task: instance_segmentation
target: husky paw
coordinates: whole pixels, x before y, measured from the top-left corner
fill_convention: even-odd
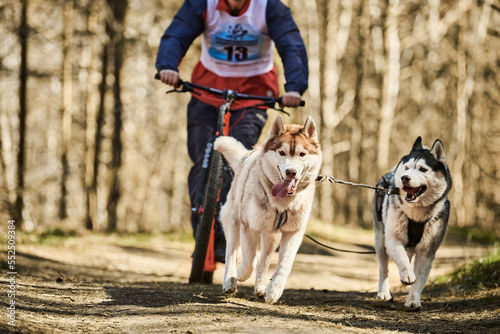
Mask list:
[[[377,298],[385,301],[393,301],[393,297],[391,296],[390,292],[380,292],[377,294]]]
[[[414,270],[409,269],[409,270],[401,272],[400,277],[401,282],[406,285],[411,285],[416,281],[416,277],[413,271]]]
[[[415,301],[407,300],[404,306],[409,310],[417,310],[421,308],[421,304],[420,301]]]
[[[420,300],[420,296],[421,295],[413,293],[415,294],[410,293],[408,296],[404,306],[409,310],[418,310],[421,306]]]
[[[261,289],[263,288],[258,289],[260,288],[255,287],[254,292],[256,297],[261,298],[265,298],[266,293],[265,288]]]
[[[265,295],[265,302],[269,304],[273,304],[277,302],[281,296],[283,291],[275,288],[274,289],[269,287],[267,288]]]
[[[266,292],[266,285],[261,282],[256,282],[256,284],[254,287],[254,291],[255,295],[259,298],[265,298]]]
[[[237,279],[233,277],[226,279],[223,285],[222,291],[227,294],[233,294],[237,292]]]

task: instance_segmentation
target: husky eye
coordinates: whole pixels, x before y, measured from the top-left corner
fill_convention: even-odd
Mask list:
[[[298,156],[302,157],[306,156],[306,153],[304,152],[302,152],[298,154],[300,155]]]
[[[284,151],[279,151],[280,156],[285,156],[286,155]]]
[[[428,171],[428,169],[424,167],[420,167],[419,170],[424,173]]]
[[[409,167],[407,166],[405,166],[405,170],[409,170]]]

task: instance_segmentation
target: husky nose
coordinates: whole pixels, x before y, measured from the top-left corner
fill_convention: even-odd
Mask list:
[[[402,182],[404,183],[408,183],[411,179],[409,176],[405,175],[404,174],[401,178]]]
[[[292,168],[288,168],[287,170],[286,168],[286,174],[287,178],[288,178],[292,179],[296,177],[297,173],[297,171],[296,170]]]

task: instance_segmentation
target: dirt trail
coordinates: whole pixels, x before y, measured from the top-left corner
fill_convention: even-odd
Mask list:
[[[224,265],[219,265],[214,278],[214,285],[190,285],[186,283],[190,267],[191,244],[156,239],[144,246],[129,246],[117,241],[116,237],[90,235],[68,240],[52,246],[33,244],[20,245],[16,261],[19,266],[17,278],[16,330],[20,333],[390,333],[500,333],[500,288],[472,294],[436,292],[428,288],[423,293],[423,308],[418,312],[408,312],[403,309],[406,290],[400,286],[396,267],[391,267],[391,280],[396,288],[395,301],[391,303],[375,300],[378,268],[374,255],[359,255],[327,251],[305,240],[283,295],[277,305],[266,305],[253,296],[252,278],[239,286],[239,292],[229,299],[220,292]],[[468,247],[446,242],[438,252],[431,275],[431,279],[463,263],[468,258],[484,255],[486,249],[480,246]],[[365,251],[373,242],[369,236],[361,235],[349,243],[328,242],[331,246]],[[0,301],[3,308],[7,307],[7,279],[4,274],[0,280]],[[2,315],[0,332],[12,329]],[[6,254],[2,253],[2,268],[5,268]],[[276,256],[272,268],[276,265]]]

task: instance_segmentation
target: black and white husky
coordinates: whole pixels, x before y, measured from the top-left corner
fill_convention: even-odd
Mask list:
[[[402,158],[397,166],[389,173],[383,176],[377,185],[391,189],[388,193],[381,191],[375,193],[372,204],[372,210],[375,228],[376,250],[379,263],[379,284],[377,298],[384,300],[393,300],[389,290],[388,269],[389,257],[395,262],[399,270],[400,279],[403,284],[412,285],[405,304],[406,308],[420,308],[421,293],[427,281],[435,254],[445,235],[448,223],[450,204],[447,197],[452,185],[450,174],[446,162],[445,151],[442,143],[438,138],[434,143],[431,149],[421,146],[421,137],[417,137],[410,153]],[[413,268],[410,262],[414,255]]]

